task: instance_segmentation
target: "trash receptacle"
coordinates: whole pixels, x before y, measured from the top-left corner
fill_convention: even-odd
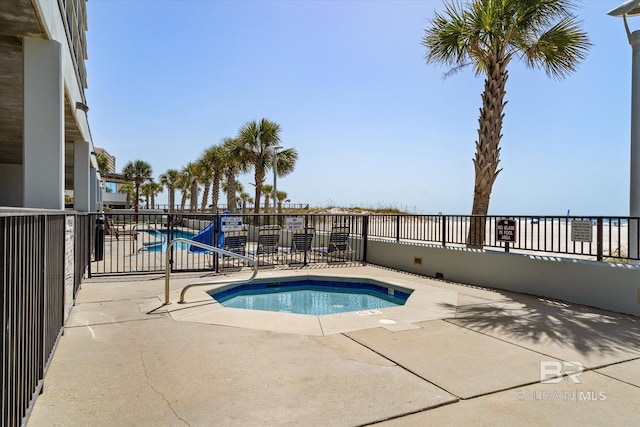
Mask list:
[[[95,234],[95,241],[94,260],[99,261],[103,260],[104,254],[105,225],[104,217],[99,217],[96,219]]]

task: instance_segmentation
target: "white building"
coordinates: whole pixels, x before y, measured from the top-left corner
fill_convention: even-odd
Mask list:
[[[101,184],[87,117],[88,108],[84,91],[87,86],[85,62],[87,55],[85,33],[87,29],[86,0],[9,0],[0,3],[0,206],[64,210],[64,192],[73,193],[75,210],[85,212],[100,211],[102,205]]]

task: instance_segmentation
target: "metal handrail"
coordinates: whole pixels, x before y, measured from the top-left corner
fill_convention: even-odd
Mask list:
[[[243,260],[253,265],[254,271],[250,279],[229,281],[228,283],[242,284],[251,282],[256,276],[258,272],[258,263],[252,258],[222,249],[189,239],[181,238],[176,238],[167,245],[166,252],[165,283],[165,301],[164,305],[170,304],[169,297],[170,269],[170,248],[176,243],[181,242],[198,247],[209,250],[216,253],[225,255]],[[218,283],[219,282],[197,282],[184,287],[181,293],[179,303],[184,303],[184,296],[187,289],[196,286],[203,286]]]

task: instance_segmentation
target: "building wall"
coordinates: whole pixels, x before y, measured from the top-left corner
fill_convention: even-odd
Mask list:
[[[74,144],[83,143],[75,146],[89,153],[94,152],[87,116],[87,106],[84,91],[86,87],[86,72],[84,63],[86,56],[86,0],[13,0],[9,2],[0,2],[0,129],[0,175],[11,180],[0,188],[0,205],[20,207],[42,207],[50,209],[61,209],[64,190],[73,190],[78,177],[87,177],[94,182],[97,163],[94,156],[75,156],[82,161],[77,165],[74,159]],[[62,82],[58,89],[47,87],[30,92],[34,81],[52,80],[51,72],[58,73],[57,78]],[[87,190],[73,197],[83,202],[78,204],[96,211],[101,209],[101,203],[90,201]],[[47,44],[58,46],[57,58],[51,58]],[[51,129],[47,128],[56,116],[62,118],[62,132],[58,123]],[[56,106],[54,111],[50,108],[37,108],[44,104]],[[44,56],[33,46],[43,46]],[[19,179],[12,176],[17,170],[22,174]],[[81,185],[84,191],[87,185]],[[62,180],[62,187],[57,185]]]
[[[421,246],[369,240],[367,247],[367,261],[373,264],[433,277],[441,276],[446,280],[535,295],[599,308],[616,312],[640,316],[640,266],[587,261],[549,256],[521,255],[469,249]],[[421,259],[421,265],[415,262]]]

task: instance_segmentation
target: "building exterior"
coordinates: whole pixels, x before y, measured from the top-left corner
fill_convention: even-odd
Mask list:
[[[60,210],[64,209],[64,193],[73,194],[73,209],[83,212],[101,211],[101,183],[87,117],[88,109],[84,91],[87,87],[85,60],[87,56],[85,33],[87,29],[86,0],[13,0],[0,2],[0,183],[0,207],[38,208]]]

